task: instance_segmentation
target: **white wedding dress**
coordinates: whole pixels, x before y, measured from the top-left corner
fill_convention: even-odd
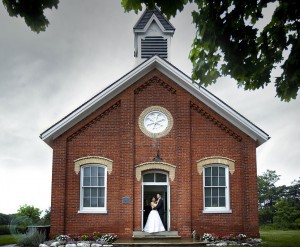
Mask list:
[[[158,212],[157,210],[151,210],[151,212],[150,212],[145,226],[144,229],[145,232],[152,233],[158,232],[165,231],[165,229]],[[151,204],[152,208],[154,207]]]

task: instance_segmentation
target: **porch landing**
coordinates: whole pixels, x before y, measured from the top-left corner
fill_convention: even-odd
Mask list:
[[[132,238],[135,239],[179,239],[182,237],[178,235],[178,231],[166,231],[154,233],[149,233],[142,231],[133,231],[133,235]]]
[[[195,241],[191,238],[181,238],[181,236],[179,236],[177,231],[169,231],[154,233],[148,233],[140,231],[134,231],[133,233],[133,237],[130,239],[119,239],[113,243],[113,246],[124,247],[138,246],[142,247],[159,246],[169,246],[167,247],[176,246],[204,246],[207,244],[204,242]]]
[[[131,247],[135,246],[140,247],[156,247],[161,246],[170,247],[177,246],[181,247],[188,246],[192,247],[195,246],[206,246],[207,243],[204,242],[194,241],[190,238],[183,239],[185,238],[175,239],[165,239],[159,238],[161,239],[157,239],[151,238],[153,239],[119,239],[113,243],[113,246],[122,247]]]

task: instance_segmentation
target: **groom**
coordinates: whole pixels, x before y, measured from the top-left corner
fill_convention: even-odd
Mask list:
[[[161,197],[161,194],[159,193],[157,193],[157,206],[153,209],[156,209],[158,212],[163,223],[163,218],[164,210],[163,201]]]

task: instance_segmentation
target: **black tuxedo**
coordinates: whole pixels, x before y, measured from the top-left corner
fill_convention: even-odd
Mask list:
[[[158,212],[162,221],[163,221],[164,207],[162,198],[161,197],[158,201],[157,206],[153,209],[156,209]]]

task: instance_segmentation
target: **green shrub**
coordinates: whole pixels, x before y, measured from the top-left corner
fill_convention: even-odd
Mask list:
[[[10,223],[10,233],[13,234],[25,234],[27,230],[27,226],[32,225],[32,222],[28,217],[24,216],[17,216],[13,218]]]
[[[25,234],[27,231],[27,226],[19,225],[21,226],[16,226],[16,232],[19,234]]]
[[[274,222],[278,227],[278,228],[285,229],[297,229],[295,221],[298,217],[300,213],[298,209],[297,208],[290,205],[288,201],[283,199],[279,201],[275,204],[276,212],[273,218]]]
[[[43,232],[39,232],[35,230],[31,232],[24,235],[18,240],[17,245],[20,246],[32,246],[37,247],[46,240],[46,234]]]
[[[295,224],[298,229],[300,229],[300,218],[298,218],[295,220]]]
[[[8,225],[0,225],[0,235],[5,235],[10,234],[10,230]]]
[[[276,225],[274,224],[267,224],[265,225],[260,225],[259,229],[260,227],[260,230],[264,231],[273,230],[274,230],[278,229]]]
[[[25,234],[27,231],[27,226],[25,225],[11,225],[7,226],[9,230],[9,233],[7,234],[14,234],[16,235],[21,234]]]

